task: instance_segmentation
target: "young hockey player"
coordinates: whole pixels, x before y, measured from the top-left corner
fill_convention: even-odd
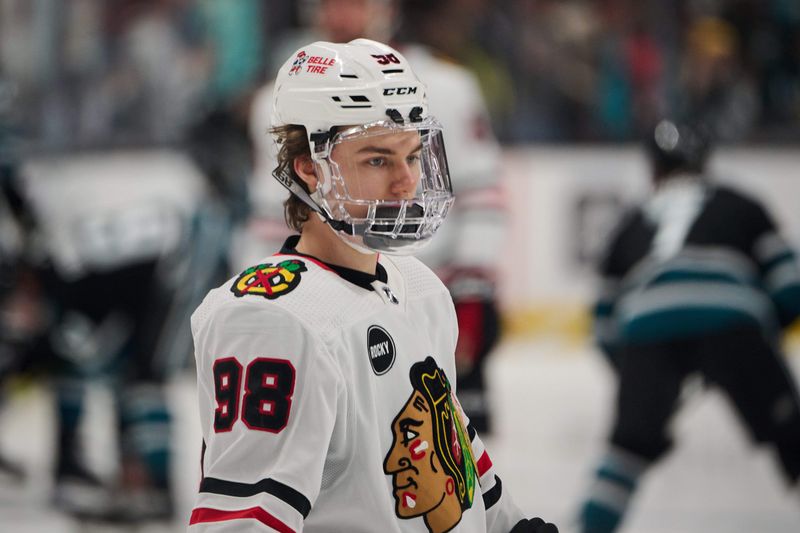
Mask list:
[[[289,238],[280,253],[264,259],[209,294],[191,319],[197,362],[200,414],[204,440],[203,475],[190,523],[198,531],[497,532],[557,532],[556,527],[537,518],[526,520],[507,494],[477,433],[471,428],[456,399],[454,354],[458,335],[454,305],[446,287],[419,260],[402,256],[416,251],[433,237],[453,202],[441,127],[429,113],[424,87],[398,50],[361,38],[346,44],[316,42],[298,49],[281,68],[275,85],[273,130],[281,146],[275,176],[292,194],[285,206],[287,219],[301,235]]]
[[[413,65],[415,73],[425,85],[427,98],[443,128],[449,154],[449,169],[458,198],[433,243],[415,255],[436,273],[449,289],[455,304],[460,334],[456,352],[456,370],[459,383],[459,400],[475,428],[484,435],[492,430],[491,407],[488,402],[484,371],[487,362],[500,337],[497,260],[503,247],[505,232],[504,200],[500,184],[500,148],[493,134],[489,117],[477,79],[470,71],[422,44],[404,42],[396,46]],[[269,83],[257,92],[251,111],[251,134],[254,144],[256,165],[252,187],[255,216],[238,242],[243,243],[234,259],[244,265],[278,249],[289,232],[284,222],[282,203],[288,193],[271,176],[277,155],[274,141],[267,133],[271,126],[271,111],[274,83]],[[392,30],[404,13],[398,0],[312,0],[304,4],[303,16],[310,24],[286,54],[306,42],[317,40],[346,42],[362,37],[383,41],[390,39]]]

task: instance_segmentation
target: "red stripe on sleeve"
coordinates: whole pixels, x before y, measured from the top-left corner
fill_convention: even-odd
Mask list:
[[[488,455],[488,453],[484,451],[484,452],[480,458],[477,463],[477,468],[479,477],[483,477],[484,473],[488,471],[493,465],[491,460]]]
[[[190,519],[190,525],[200,523],[225,521],[239,519],[253,519],[258,521],[281,533],[295,533],[295,531],[260,507],[253,507],[248,509],[232,511],[214,509],[210,508],[197,508],[193,510]]]

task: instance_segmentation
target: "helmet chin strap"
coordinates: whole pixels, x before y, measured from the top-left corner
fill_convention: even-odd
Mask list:
[[[327,219],[319,213],[317,213],[321,220],[326,223],[325,225],[342,241],[352,249],[364,255],[370,255],[380,253],[377,251],[364,246],[362,246],[348,238],[347,239],[348,233],[338,230],[334,227],[334,223],[340,222],[331,219]],[[344,225],[350,226],[348,223]]]
[[[315,197],[321,198],[321,194],[318,190],[311,194],[299,183],[293,179],[287,170],[281,173],[276,170],[273,174],[277,181],[307,205],[325,222],[337,231],[341,231],[352,232],[353,228],[352,225],[345,222],[332,219],[320,206],[317,202]]]

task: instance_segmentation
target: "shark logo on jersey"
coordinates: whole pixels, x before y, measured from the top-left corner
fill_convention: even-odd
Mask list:
[[[387,331],[376,325],[368,327],[367,336],[367,347],[370,363],[373,370],[376,375],[382,375],[389,371],[395,360],[395,355],[396,351],[394,341]]]
[[[230,289],[238,297],[253,295],[260,296],[272,300],[287,294],[297,287],[301,279],[301,273],[308,270],[302,260],[292,259],[275,264],[267,263],[248,268],[236,279]]]
[[[424,361],[415,363],[410,370],[412,393],[392,423],[393,442],[384,460],[384,473],[392,477],[396,516],[404,520],[422,517],[429,533],[441,533],[452,530],[460,521],[463,513],[472,506],[477,478],[477,470],[462,412],[443,371],[431,356]]]

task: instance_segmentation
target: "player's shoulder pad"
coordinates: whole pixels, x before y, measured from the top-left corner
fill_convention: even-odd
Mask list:
[[[746,192],[738,188],[725,185],[718,184],[713,187],[713,194],[709,203],[715,209],[737,219],[741,223],[745,224],[752,228],[757,228],[764,230],[773,228],[775,224],[772,215],[760,198],[748,191]]]
[[[375,311],[374,307],[380,305],[380,299],[365,298],[369,293],[363,289],[345,280],[325,265],[305,256],[293,255],[273,255],[246,269],[217,290],[222,294],[218,297],[226,302],[219,307],[231,308],[231,306],[259,314],[266,313],[281,320],[297,321],[310,331],[314,331],[322,337],[336,336],[351,323]]]
[[[723,202],[733,211],[740,209],[751,209],[762,210],[763,206],[760,199],[748,192],[725,184],[715,184],[712,188],[714,199],[719,202]]]
[[[245,269],[208,293],[191,317],[192,330],[196,332],[203,328],[213,317],[230,314],[267,313],[276,316],[284,316],[291,321],[295,315],[285,303],[284,297],[293,293],[318,291],[323,280],[317,279],[324,269],[314,262],[302,257],[289,255],[276,255],[264,259],[252,266]],[[305,285],[313,286],[304,290]],[[304,301],[309,299],[307,294]]]
[[[647,222],[645,213],[641,205],[625,205],[621,210],[620,214],[614,223],[610,225],[603,239],[604,242],[609,243],[607,249],[611,249],[619,244],[620,239],[624,236],[625,232],[630,231],[631,229]]]

